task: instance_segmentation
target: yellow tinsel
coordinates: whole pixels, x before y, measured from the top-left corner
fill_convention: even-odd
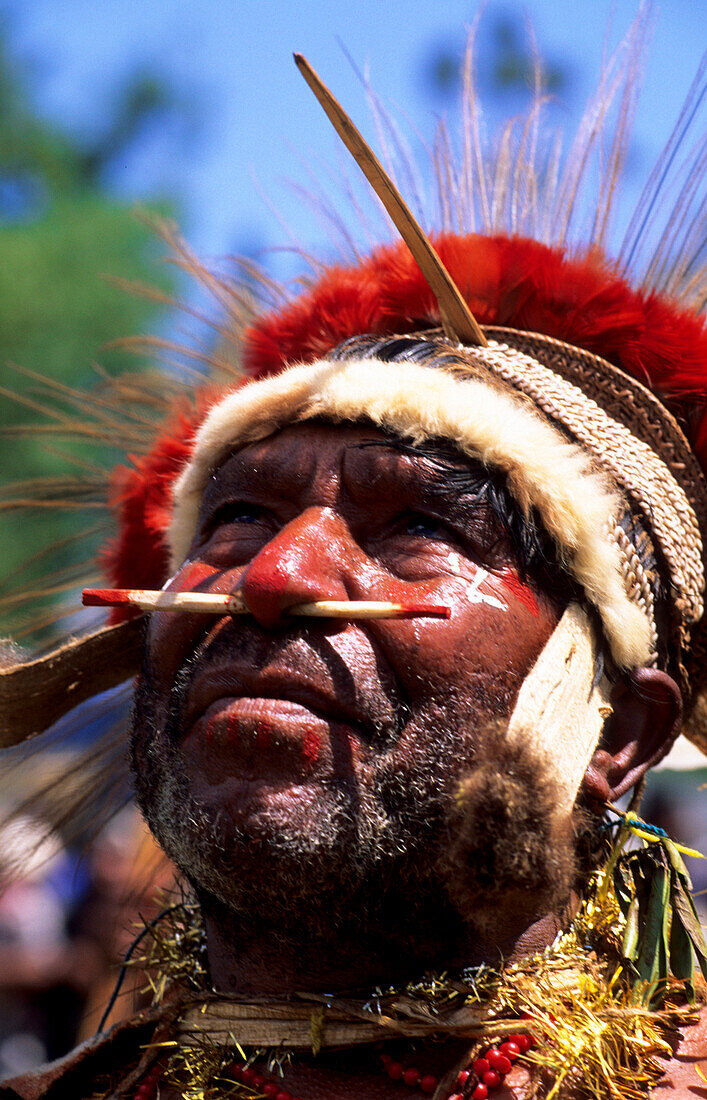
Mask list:
[[[651,1008],[636,995],[636,977],[629,960],[621,954],[627,923],[613,885],[616,869],[622,858],[629,823],[624,825],[606,866],[592,877],[586,896],[570,927],[547,949],[497,970],[481,967],[455,978],[445,975],[425,979],[398,990],[377,990],[365,1001],[300,996],[295,1000],[300,1019],[308,1014],[308,1033],[317,1048],[325,1041],[328,1009],[357,1027],[373,1025],[374,1039],[407,1037],[441,1042],[452,1037],[466,1037],[474,1052],[515,1032],[530,1032],[538,1044],[520,1059],[531,1069],[532,1095],[550,1100],[580,1096],[595,1100],[643,1100],[664,1072],[660,1057],[671,1057],[668,1034],[696,1019],[696,1010],[687,1003],[692,984],[671,977],[660,992],[661,1005]],[[206,986],[203,933],[196,907],[176,906],[153,933],[151,945],[138,962],[152,971],[151,984],[157,1001],[173,981],[194,991],[189,1011],[198,1011],[208,1023],[209,1005],[216,1001],[225,1024],[215,1039],[208,1026],[166,1047],[171,1051],[166,1077],[187,1100],[216,1100],[230,1095],[248,1099],[259,1095],[243,1084],[231,1081],[225,1071],[236,1056],[267,1062],[274,1074],[293,1053],[255,1041],[244,1051],[234,1012],[233,1031],[228,1032],[228,998],[216,997]],[[293,1009],[293,1001],[272,1005],[273,1013]],[[645,844],[653,844],[655,836],[647,833]]]

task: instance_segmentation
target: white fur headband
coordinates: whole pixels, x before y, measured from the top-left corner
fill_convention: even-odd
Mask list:
[[[169,536],[173,567],[178,567],[186,556],[196,528],[201,499],[211,473],[235,447],[263,438],[291,423],[320,416],[337,422],[367,420],[414,443],[440,436],[457,445],[460,450],[505,473],[511,493],[526,513],[533,506],[558,547],[564,562],[598,612],[615,661],[621,668],[645,665],[651,657],[651,624],[642,609],[629,598],[624,584],[619,550],[606,534],[620,508],[618,496],[587,452],[572,444],[525,399],[477,378],[465,379],[441,369],[408,362],[382,362],[373,358],[341,361],[326,360],[288,368],[279,375],[245,385],[222,399],[209,413],[197,435],[192,458],[175,484],[173,515]]]

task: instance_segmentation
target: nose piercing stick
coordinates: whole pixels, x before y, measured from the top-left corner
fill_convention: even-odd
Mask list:
[[[250,610],[242,596],[238,594],[227,595],[193,592],[173,592],[133,589],[94,589],[88,588],[83,590],[82,601],[85,606],[131,606],[147,611],[181,611],[225,615],[249,614]],[[451,607],[443,605],[418,603],[414,604],[379,601],[353,601],[321,600],[292,606],[286,609],[285,614],[296,616],[348,619],[404,619],[420,617],[451,618]]]

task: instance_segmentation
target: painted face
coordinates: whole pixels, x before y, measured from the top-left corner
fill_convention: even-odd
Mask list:
[[[308,423],[290,428],[234,453],[211,477],[189,559],[169,584],[171,589],[243,593],[253,616],[220,619],[153,614],[134,733],[137,777],[156,830],[174,858],[214,890],[212,867],[216,861],[222,879],[231,865],[243,876],[254,851],[277,862],[291,848],[301,863],[306,849],[331,875],[344,854],[377,860],[387,851],[412,853],[442,837],[446,810],[489,725],[509,716],[521,683],[556,625],[560,609],[531,582],[522,584],[505,535],[475,495],[452,489],[438,465],[397,445],[375,428]],[[448,603],[452,618],[353,622],[296,618],[287,609],[317,599]],[[198,851],[204,829],[210,833],[209,850]]]

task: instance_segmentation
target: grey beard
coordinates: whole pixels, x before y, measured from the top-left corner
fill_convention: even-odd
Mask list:
[[[446,845],[451,762],[460,747],[452,735],[441,730],[427,767],[419,770],[413,781],[401,778],[394,766],[382,760],[374,787],[367,788],[331,778],[322,800],[313,801],[304,829],[301,821],[289,823],[278,811],[259,810],[257,830],[243,829],[229,817],[194,796],[178,741],[179,684],[175,686],[170,719],[163,730],[155,724],[149,670],[140,680],[134,705],[131,750],[137,799],[148,824],[164,849],[198,891],[206,891],[243,920],[255,923],[263,920],[277,928],[330,925],[338,913],[353,916],[359,928],[381,920],[381,910],[405,906],[411,918],[414,907],[438,906],[442,884],[433,872]]]
[[[282,814],[259,813],[257,831],[246,830],[194,796],[178,743],[178,706],[164,729],[155,727],[149,669],[141,680],[136,697],[131,744],[138,803],[162,847],[199,892],[213,896],[242,922],[255,928],[261,925],[284,939],[305,935],[316,936],[340,922],[352,934],[375,936],[383,925],[403,918],[408,928],[463,923],[477,929],[484,939],[526,909],[533,920],[567,899],[575,877],[574,828],[572,819],[557,820],[553,778],[528,745],[514,746],[510,759],[503,722],[475,738],[474,761],[460,770],[461,735],[437,718],[438,733],[422,766],[404,778],[382,757],[375,783],[366,789],[332,779],[321,801],[314,801],[305,823],[283,821]]]

